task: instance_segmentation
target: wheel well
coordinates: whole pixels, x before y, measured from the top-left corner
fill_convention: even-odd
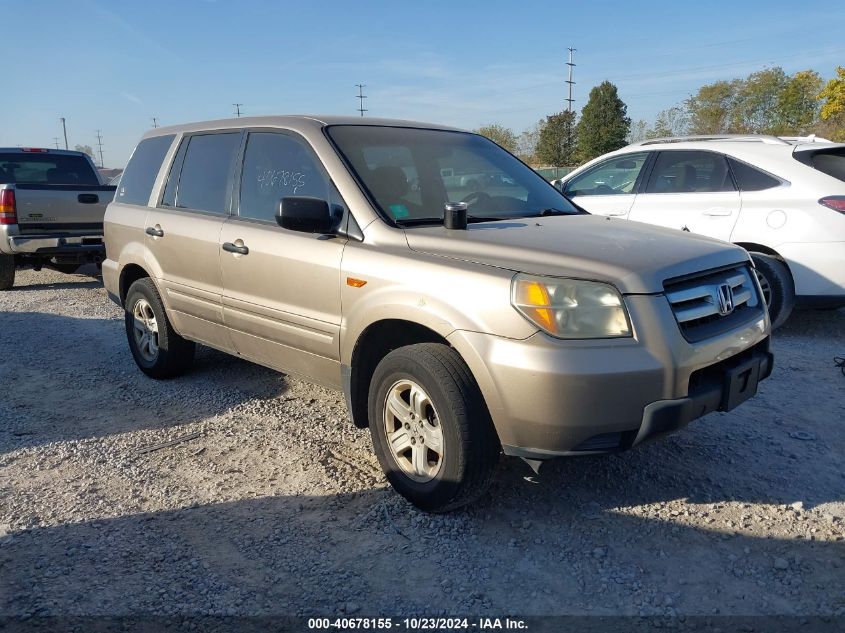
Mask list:
[[[750,252],[757,252],[773,256],[786,263],[780,255],[775,250],[760,244],[745,242],[739,242],[735,244]]]
[[[368,424],[368,394],[370,382],[377,365],[387,354],[396,349],[413,344],[431,342],[449,345],[445,338],[426,327],[413,322],[402,320],[383,320],[368,326],[358,339],[353,352],[348,390],[349,405],[354,424],[360,428],[366,428]]]
[[[777,259],[786,267],[791,277],[792,273],[789,265],[783,257],[775,250],[760,244],[745,242],[739,242],[735,244],[741,247],[750,253],[752,252],[756,252],[772,256]]]
[[[123,268],[120,277],[119,289],[121,305],[125,303],[126,296],[131,285],[137,280],[145,277],[149,277],[149,275],[141,266],[134,264],[129,264]]]

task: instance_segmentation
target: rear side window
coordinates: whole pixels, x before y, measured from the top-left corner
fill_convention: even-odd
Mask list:
[[[329,185],[317,165],[314,157],[298,139],[284,134],[257,132],[249,135],[244,158],[241,182],[239,216],[249,218],[273,221],[282,197],[309,196],[329,201]]]
[[[776,178],[758,169],[729,157],[728,159],[735,179],[740,190],[749,192],[752,191],[760,191],[778,186],[782,183]]]
[[[0,153],[0,184],[35,184],[76,185],[99,186],[101,183],[91,164],[85,157],[77,155],[42,153],[21,153]]]
[[[845,181],[845,148],[837,148],[813,152],[810,161],[810,165],[819,171],[839,180]]]
[[[724,156],[713,152],[693,151],[660,151],[646,189],[646,193],[699,193],[733,191],[735,188],[729,172],[727,162]]]
[[[224,214],[228,212],[228,193],[242,134],[238,131],[234,133],[224,133],[193,135],[189,139],[176,190],[176,207]],[[178,169],[178,164],[174,163],[173,169]]]
[[[174,134],[147,138],[140,142],[133,153],[121,178],[119,188],[116,195],[117,202],[126,204],[147,205],[157,175],[159,171],[163,160],[174,138]]]

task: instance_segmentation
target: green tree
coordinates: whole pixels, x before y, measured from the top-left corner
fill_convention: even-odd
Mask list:
[[[82,152],[87,154],[95,161],[95,156],[93,148],[89,145],[80,145],[78,144],[74,146],[74,151]]]
[[[696,135],[711,134],[722,134],[728,132],[738,92],[742,84],[742,80],[733,80],[731,81],[720,81],[701,87],[695,95],[690,97],[684,102],[689,117],[689,133]]]
[[[609,81],[605,81],[593,88],[583,109],[576,129],[578,158],[585,162],[605,153],[621,148],[625,145],[631,122],[627,115],[627,105],[619,98],[616,86]]]
[[[797,71],[786,83],[778,96],[777,103],[777,121],[773,130],[774,134],[787,135],[805,135],[818,121],[820,104],[817,98],[823,82],[819,74],[813,70]]]
[[[517,135],[509,128],[497,123],[491,123],[480,127],[475,132],[484,136],[492,140],[507,150],[513,153],[517,152],[518,140]]]
[[[817,97],[822,101],[820,113],[821,122],[816,129],[821,136],[840,142],[845,142],[845,68],[838,66],[836,70],[836,77],[828,81]]]
[[[575,152],[576,142],[575,113],[571,111],[564,111],[547,117],[539,132],[536,155],[539,162],[543,164],[558,167],[564,167],[576,164]]]
[[[755,72],[739,83],[731,112],[729,132],[739,133],[771,134],[776,132],[780,124],[779,107],[780,96],[789,82],[789,78],[780,66]]]

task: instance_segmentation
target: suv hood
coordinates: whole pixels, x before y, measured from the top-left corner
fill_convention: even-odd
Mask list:
[[[446,257],[522,272],[541,275],[579,278],[609,282],[626,294],[643,294],[662,293],[664,280],[719,267],[749,261],[745,249],[710,238],[632,221],[588,215],[544,217],[470,224],[467,231],[446,229],[440,226],[408,228],[405,232],[409,247],[417,252]]]

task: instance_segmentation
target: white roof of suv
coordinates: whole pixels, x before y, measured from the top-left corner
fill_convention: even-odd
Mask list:
[[[769,172],[788,182],[794,174],[800,162],[807,162],[799,159],[797,163],[795,154],[806,151],[834,148],[845,148],[845,143],[836,143],[813,135],[804,137],[781,137],[766,135],[724,135],[679,136],[650,139],[637,142],[599,157],[580,167],[561,179],[564,183],[590,166],[609,157],[643,151],[652,151],[664,149],[681,150],[706,150],[715,151],[728,155]]]

